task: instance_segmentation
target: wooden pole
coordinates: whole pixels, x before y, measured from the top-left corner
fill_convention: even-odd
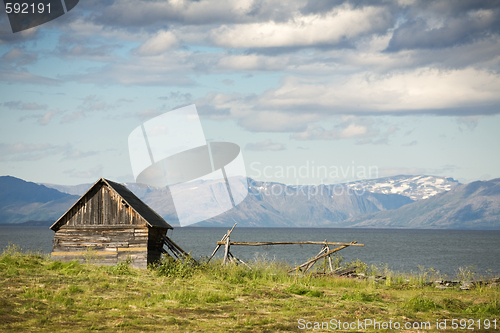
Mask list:
[[[328,258],[329,262],[329,266],[332,273],[334,271],[331,258],[331,255],[329,255]],[[329,246],[327,244],[327,250],[329,253],[330,249]]]
[[[228,258],[229,250],[230,244],[229,246],[230,240],[229,242],[229,237],[226,238],[225,252],[223,261],[223,265],[226,265]]]
[[[350,244],[338,247],[334,249],[329,251],[322,255],[318,257],[308,261],[288,271],[289,272],[291,272],[298,269],[299,268],[309,265],[311,262],[315,262],[320,259],[329,255],[333,253],[341,250],[353,244],[358,243],[355,241]]]
[[[220,247],[221,245],[225,245],[225,241],[229,236],[237,224],[238,223],[235,223],[230,231],[223,236],[220,242],[217,242],[217,245],[215,249],[210,257],[207,261],[207,263],[209,262],[216,253]],[[222,244],[219,244],[220,243]]]
[[[299,241],[295,242],[231,242],[230,245],[234,245],[255,246],[278,245],[285,245],[302,244],[321,245],[325,245],[325,242],[309,241]],[[360,244],[333,242],[327,242],[327,245],[331,245],[354,246],[364,246],[364,244]],[[218,245],[225,245],[225,238],[222,242],[222,240],[217,242]]]

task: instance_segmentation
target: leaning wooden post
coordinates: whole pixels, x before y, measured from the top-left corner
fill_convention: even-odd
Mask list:
[[[325,256],[323,268],[323,273],[326,273],[326,267],[327,257],[330,258],[330,256],[327,256],[326,258]],[[329,252],[329,247],[327,243],[327,241],[325,238],[325,244],[324,246],[325,252]]]
[[[332,263],[331,255],[329,255],[328,258],[329,262],[329,266],[332,273],[334,271]],[[327,248],[327,252],[330,252],[330,249],[328,245]]]
[[[228,236],[226,239],[225,250],[225,252],[223,261],[223,265],[227,265],[226,264],[228,260],[229,251],[230,243],[230,239]]]

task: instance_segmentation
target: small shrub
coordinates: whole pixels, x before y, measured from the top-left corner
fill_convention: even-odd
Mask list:
[[[125,261],[121,262],[116,265],[112,266],[109,267],[109,272],[115,275],[132,275],[133,273],[130,266],[131,262],[131,258],[127,258]]]
[[[234,298],[227,295],[221,295],[220,293],[210,292],[203,297],[203,300],[207,303],[216,303],[233,300]]]
[[[52,261],[47,267],[47,269],[52,270],[59,270],[63,268],[64,266],[64,264],[60,261]]]
[[[292,294],[307,296],[312,297],[320,297],[322,296],[322,292],[314,290],[312,290],[304,286],[303,286],[296,284],[292,284],[292,285],[288,287],[285,291]]]
[[[416,312],[424,312],[437,309],[439,306],[432,299],[425,297],[421,295],[417,295],[408,300],[404,305],[404,308]]]
[[[495,316],[500,315],[500,305],[498,301],[494,300],[493,302],[485,304],[479,304],[473,305],[467,308],[464,312],[470,314],[478,314],[491,315]]]
[[[450,298],[446,297],[448,298],[443,298],[440,303],[444,309],[451,311],[461,311],[467,308],[467,304],[458,299],[454,298]]]
[[[194,273],[196,269],[195,265],[195,261],[190,257],[188,257],[183,260],[176,260],[170,256],[163,256],[160,262],[153,266],[152,267],[155,271],[158,276],[164,276],[174,278],[184,278],[191,277]]]
[[[71,285],[68,287],[68,291],[71,293],[81,293],[84,291],[81,288],[76,285]]]
[[[464,267],[459,267],[459,271],[457,274],[457,279],[463,282],[466,281],[472,281],[474,278],[475,277],[474,266],[470,266],[463,268]]]
[[[198,293],[192,290],[186,289],[182,289],[180,290],[171,292],[169,296],[171,297],[169,298],[177,301],[182,304],[190,304],[196,302],[198,299]]]
[[[378,301],[382,300],[374,295],[368,294],[364,292],[359,292],[359,291],[355,293],[346,293],[342,295],[341,300],[357,301],[364,302],[368,302]]]
[[[367,274],[369,270],[369,266],[365,263],[358,259],[356,259],[344,265],[344,268],[357,267],[356,272],[359,273]]]

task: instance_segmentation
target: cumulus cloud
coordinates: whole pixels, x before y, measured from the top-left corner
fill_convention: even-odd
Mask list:
[[[408,143],[404,144],[402,145],[404,146],[414,146],[418,144],[419,143],[415,140],[412,141]]]
[[[248,143],[245,147],[246,150],[259,151],[276,151],[285,150],[286,146],[280,143],[276,143],[271,140],[272,139],[268,139],[266,140],[254,143]]]
[[[71,45],[71,43],[62,43],[57,51],[58,55],[67,59],[82,59],[101,62],[108,62],[113,60],[117,58],[114,52],[115,50],[121,48],[117,45],[110,45],[110,44],[94,46],[77,44],[78,45]]]
[[[230,94],[211,92],[195,101],[201,113],[208,115],[214,119],[235,119],[239,125],[250,131],[264,131],[301,132],[296,139],[327,138],[345,138],[351,136],[364,136],[366,129],[362,126],[352,124],[347,128],[327,130],[309,125],[336,115],[418,115],[423,114],[457,116],[474,116],[500,113],[498,106],[500,102],[500,77],[494,72],[469,68],[458,70],[441,70],[430,68],[424,68],[410,71],[402,71],[382,75],[366,72],[344,76],[338,76],[328,80],[322,80],[293,76],[285,77],[278,88],[268,90],[258,95]]]
[[[393,23],[390,13],[380,8],[374,7],[351,8],[347,6],[342,6],[326,14],[304,15],[296,16],[285,22],[277,22],[273,21],[235,25],[230,27],[225,25],[211,31],[211,38],[216,45],[233,48],[258,48],[304,46],[327,45],[334,45],[367,33],[375,33],[384,31]]]
[[[453,1],[427,2],[420,1],[415,7],[410,7],[409,16],[405,22],[396,28],[387,50],[392,52],[404,49],[437,48],[443,48],[470,43],[496,35],[500,34],[500,7],[498,2],[478,1],[473,2]]]
[[[37,110],[43,110],[47,108],[47,105],[43,105],[36,103],[32,102],[24,103],[20,101],[9,101],[7,102],[3,102],[2,105],[12,110],[30,110],[28,111]]]
[[[467,129],[471,130],[471,131],[475,129],[477,127],[479,119],[483,118],[484,116],[479,115],[477,116],[472,116],[458,117],[457,119],[457,123],[458,121],[459,125],[465,125]],[[462,131],[462,127],[460,127],[461,132]]]
[[[104,63],[50,79],[16,68],[13,59],[22,59],[19,64],[35,60],[20,44],[1,56],[10,62],[0,67],[0,79],[8,82],[57,83],[64,81],[121,86],[175,86],[179,89],[195,87],[200,76],[215,75],[218,83],[228,74],[240,73],[242,77],[271,74],[282,79],[269,90],[250,89],[245,93],[234,83],[236,94],[225,91],[210,91],[203,96],[186,94],[161,96],[180,105],[195,102],[201,114],[217,120],[231,119],[249,131],[292,132],[305,138],[355,138],[360,143],[384,143],[383,130],[378,137],[370,136],[370,128],[358,123],[339,128],[315,127],[319,122],[338,115],[354,114],[360,116],[418,114],[473,116],[499,113],[500,83],[498,50],[500,43],[499,3],[489,1],[343,1],[293,0],[285,2],[241,0],[159,1],[112,0],[80,4],[67,20],[49,23],[62,30],[59,49],[61,57],[100,61]],[[77,107],[72,113],[65,114],[61,122],[70,122],[85,116],[87,112],[114,109],[116,104],[101,100]],[[150,112],[168,107],[151,106]],[[152,114],[133,114],[147,118]]]
[[[144,121],[152,118],[157,116],[161,114],[162,113],[157,110],[151,109],[146,109],[148,110],[143,110],[139,112],[138,112],[134,115],[140,119],[140,120]]]
[[[68,148],[67,146],[54,145],[46,143],[35,143],[16,142],[14,143],[0,143],[0,161],[33,161],[40,160],[48,156],[60,154]]]
[[[300,140],[330,140],[351,139],[355,139],[358,144],[374,143],[375,144],[385,143],[390,135],[392,135],[396,130],[396,126],[391,126],[380,136],[380,130],[372,119],[366,118],[360,118],[352,116],[343,116],[337,124],[330,129],[325,129],[322,125],[316,124],[308,125],[304,131],[295,133],[290,136],[291,139]]]
[[[268,0],[259,1],[237,0],[203,0],[199,1],[177,0],[165,1],[124,0],[113,2],[111,6],[107,6],[93,16],[92,20],[97,23],[111,25],[115,27],[151,27],[159,25],[165,25],[165,21],[171,24],[200,25],[235,23],[263,20],[283,20],[289,17],[289,12],[296,11],[304,2],[291,0],[284,3]]]
[[[83,151],[76,149],[69,149],[64,152],[62,160],[77,160],[85,158],[90,156],[94,156],[99,154],[99,152],[95,151]]]
[[[81,118],[85,117],[85,116],[84,112],[80,111],[76,111],[69,114],[65,115],[63,119],[61,120],[61,124],[70,123],[75,121]]]
[[[11,67],[6,66],[2,67],[0,63],[0,81],[4,81],[10,83],[25,83],[29,84],[52,85],[58,85],[62,82],[58,79],[55,79],[34,74],[31,73],[23,69],[19,69]]]
[[[145,56],[158,55],[164,52],[169,50],[177,45],[178,41],[175,35],[170,31],[160,30],[157,34],[139,46],[135,51],[140,55]]]
[[[118,59],[115,61],[107,63],[103,66],[98,68],[90,68],[84,73],[72,74],[64,77],[65,80],[83,83],[93,83],[103,85],[113,84],[118,85],[131,86],[135,85],[142,86],[175,86],[192,85],[196,82],[188,76],[194,73],[193,69],[203,70],[203,62],[202,58],[198,63],[193,63],[189,53],[180,51],[175,54],[163,54],[145,57],[139,56],[132,56],[128,58]],[[206,61],[209,57],[204,56]]]
[[[377,75],[369,73],[361,73],[322,83],[295,77],[286,78],[280,88],[266,92],[262,97],[262,103],[267,106],[279,109],[289,109],[304,108],[320,110],[327,110],[332,113],[366,112],[391,114],[404,113],[416,113],[447,114],[465,112],[475,113],[482,111],[475,109],[456,111],[449,110],[494,105],[500,102],[500,77],[492,72],[470,68],[459,70],[442,71],[430,68],[425,68],[407,72],[402,72],[385,75]]]
[[[36,54],[28,53],[23,49],[22,49],[15,47],[9,51],[3,54],[1,58],[3,62],[15,64],[17,66],[21,66],[26,65],[32,63],[37,60],[37,56]]]
[[[51,121],[52,117],[53,117],[59,113],[59,110],[54,110],[50,111],[41,116],[38,122],[40,125],[44,126],[48,124]]]
[[[56,109],[57,110],[52,110],[47,112],[43,114],[38,114],[26,115],[19,118],[19,121],[23,121],[27,119],[36,119],[38,124],[42,126],[49,124],[53,117],[60,113],[60,111]]]

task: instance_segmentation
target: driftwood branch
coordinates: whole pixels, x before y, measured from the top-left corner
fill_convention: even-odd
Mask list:
[[[325,242],[309,241],[298,241],[294,242],[230,242],[230,245],[236,245],[255,246],[278,245],[284,245],[301,244],[324,245],[325,245]],[[345,243],[333,242],[327,242],[326,245],[330,245],[353,246],[364,246],[364,244]],[[219,242],[218,240],[217,245],[224,245],[226,244],[225,239],[220,241]]]

